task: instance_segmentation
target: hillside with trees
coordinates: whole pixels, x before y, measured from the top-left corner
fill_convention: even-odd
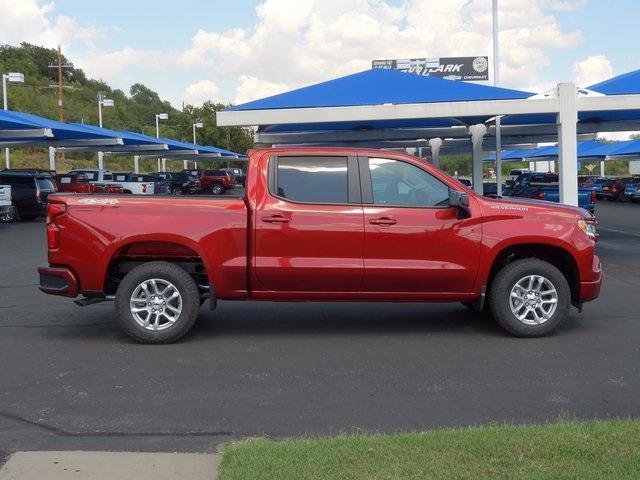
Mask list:
[[[132,85],[128,92],[112,88],[104,81],[88,78],[81,68],[63,68],[65,121],[98,125],[97,99],[99,91],[115,102],[115,107],[103,108],[103,126],[114,130],[128,130],[155,136],[155,113],[169,113],[169,120],[160,123],[160,136],[192,142],[192,124],[199,120],[204,123],[204,128],[197,130],[198,144],[212,145],[242,153],[253,145],[253,135],[251,130],[238,127],[216,127],[216,112],[228,106],[220,103],[207,102],[200,106],[186,105],[181,111],[161,99],[158,93],[139,83]],[[57,91],[57,69],[50,69],[50,65],[57,64],[57,51],[23,42],[19,47],[5,45],[0,47],[0,72],[20,72],[25,74],[25,84],[9,84],[9,109],[55,119],[59,119]],[[47,167],[48,155],[43,149],[12,149],[12,166]],[[96,153],[67,155],[67,160],[59,165],[61,171],[71,166],[96,166]],[[107,158],[109,168],[131,170],[131,158]],[[155,161],[142,162],[141,167],[146,170],[152,170]],[[63,57],[62,64],[74,65],[70,59]]]

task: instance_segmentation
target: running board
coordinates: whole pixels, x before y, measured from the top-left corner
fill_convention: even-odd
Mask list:
[[[80,299],[74,301],[75,304],[82,307],[104,302],[107,301],[111,301],[115,300],[115,295],[105,295],[107,296],[95,297],[84,297]]]

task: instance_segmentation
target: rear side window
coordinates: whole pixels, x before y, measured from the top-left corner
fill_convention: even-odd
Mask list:
[[[103,180],[105,181],[109,181],[113,180],[113,175],[110,173],[104,173],[103,176]]]
[[[34,184],[33,177],[26,177],[0,176],[0,183],[7,184],[16,187],[23,187],[21,188],[29,187],[33,188]]]
[[[46,179],[38,178],[37,181],[38,186],[41,191],[55,191],[55,187],[50,179]]]
[[[277,196],[297,202],[313,203],[348,204],[348,176],[347,157],[278,157],[275,182]]]

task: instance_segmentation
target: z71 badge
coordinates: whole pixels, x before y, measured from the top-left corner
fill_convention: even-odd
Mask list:
[[[115,205],[119,203],[117,199],[110,198],[102,199],[89,198],[85,198],[85,199],[78,200],[77,204],[86,205]]]

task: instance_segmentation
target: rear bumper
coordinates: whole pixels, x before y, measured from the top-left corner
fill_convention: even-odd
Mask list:
[[[594,254],[593,265],[593,275],[594,281],[584,282],[580,282],[580,290],[579,294],[580,298],[580,303],[588,302],[596,299],[599,295],[603,279],[603,274],[599,257]]]
[[[39,267],[38,269],[40,280],[39,289],[45,293],[53,295],[58,295],[72,297],[77,297],[79,289],[78,281],[72,271],[66,268],[52,267]]]

